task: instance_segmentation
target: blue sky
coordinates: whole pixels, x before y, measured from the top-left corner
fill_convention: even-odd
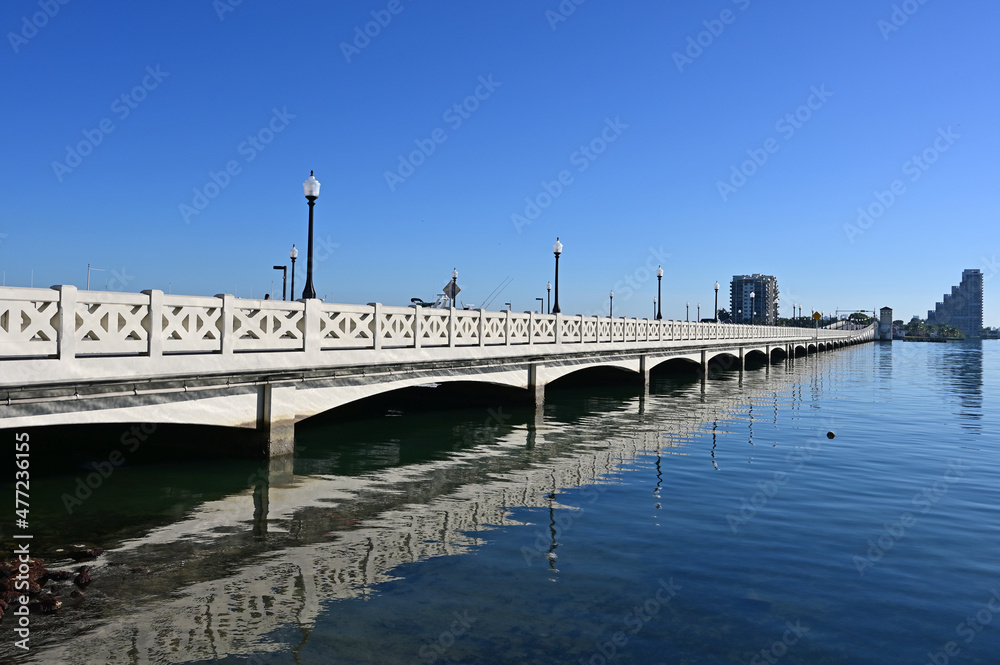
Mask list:
[[[308,211],[301,184],[313,169],[323,188],[316,206],[316,292],[330,301],[403,305],[412,297],[434,298],[458,267],[462,302],[479,305],[509,275],[512,281],[490,308],[530,309],[552,278],[554,238],[566,245],[560,264],[560,304],[565,313],[606,313],[610,289],[616,290],[615,315],[649,316],[656,291],[655,266],[663,262],[663,316],[683,319],[686,300],[709,316],[716,279],[723,283],[719,305],[726,304],[732,275],[759,272],[777,276],[785,315],[794,299],[808,311],[893,306],[899,319],[922,315],[971,267],[986,273],[985,322],[1000,326],[997,158],[1000,5],[986,0],[816,3],[727,0],[694,3],[575,1],[434,2],[423,0],[280,3],[244,0],[150,1],[8,0],[0,11],[3,155],[0,159],[0,264],[7,285],[86,284],[87,263],[106,271],[92,274],[92,287],[126,291],[154,288],[192,294],[281,292],[278,265],[298,245],[297,291],[304,282]]]

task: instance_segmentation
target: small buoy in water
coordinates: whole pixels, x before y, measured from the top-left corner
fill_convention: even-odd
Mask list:
[[[828,431],[827,436],[828,439],[832,439],[835,438],[835,433],[831,431]]]

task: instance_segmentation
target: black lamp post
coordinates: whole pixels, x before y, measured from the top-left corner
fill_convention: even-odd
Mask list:
[[[612,289],[609,294],[609,299],[610,303],[609,308],[609,318],[613,318],[613,301],[614,293]]]
[[[689,323],[691,322],[691,301],[689,300],[684,303],[684,320]]]
[[[452,307],[457,307],[457,295],[458,291],[457,282],[457,277],[458,275],[457,268],[453,268],[452,277],[452,281],[450,291],[450,296],[452,303]]]
[[[536,297],[536,300],[539,301],[539,314],[543,313],[542,312],[542,306],[544,302],[544,299],[540,297]]]
[[[274,270],[283,270],[282,293],[282,300],[286,301],[287,266],[281,265],[277,265],[272,267]]]
[[[653,302],[653,318],[656,319],[657,311],[657,307],[658,299],[654,297]]]
[[[701,322],[700,311],[700,303],[697,303],[697,316],[696,320],[697,322]]]
[[[313,211],[315,202],[318,197],[320,188],[320,184],[315,178],[312,170],[309,179],[303,183],[305,196],[308,202],[309,208],[308,248],[307,255],[307,276],[305,285],[302,296],[303,299],[312,299],[316,298],[316,293],[312,282],[313,272]]]
[[[755,299],[755,292],[751,291],[750,295],[751,301],[751,325],[755,324],[755,319],[756,313],[754,305]]]
[[[547,292],[547,313],[551,314],[551,297],[552,283],[548,281],[546,286]]]
[[[291,270],[291,294],[294,299],[295,287],[295,263],[298,256],[298,251],[294,243],[293,246],[289,252],[292,267]]]
[[[661,266],[658,266],[657,272],[658,286],[657,307],[655,316],[656,320],[662,320],[662,315],[661,311],[662,307],[662,284],[663,270]]]
[[[715,295],[715,307],[714,312],[715,310],[714,319],[717,324],[718,322],[718,293],[720,286],[719,282],[717,280],[714,285]]]
[[[558,297],[559,297],[559,258],[563,249],[563,245],[557,236],[557,240],[553,246],[553,250],[555,258],[555,302],[552,311],[553,314],[557,314],[561,313]]]

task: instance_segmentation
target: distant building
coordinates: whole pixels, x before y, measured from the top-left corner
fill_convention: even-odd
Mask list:
[[[981,336],[983,317],[983,275],[979,269],[965,269],[962,274],[962,282],[957,286],[953,286],[950,294],[944,294],[943,301],[936,303],[935,310],[928,310],[927,324],[953,326],[963,331],[967,337],[973,337],[977,338]]]
[[[736,323],[750,323],[755,322],[770,325],[776,325],[778,318],[778,289],[776,277],[759,274],[734,276],[731,283],[731,318]],[[755,298],[749,297],[752,292]],[[753,318],[756,310],[756,319]]]

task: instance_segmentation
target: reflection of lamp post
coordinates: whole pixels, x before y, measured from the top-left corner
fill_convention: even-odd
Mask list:
[[[292,266],[291,273],[291,292],[293,299],[295,292],[295,262],[298,256],[298,251],[294,243],[293,246],[289,252],[289,254]]]
[[[302,299],[316,299],[316,293],[312,282],[313,270],[313,211],[315,202],[318,197],[320,188],[320,183],[315,179],[312,170],[309,179],[303,183],[305,197],[307,198],[309,209],[308,247],[307,254],[307,273],[306,284],[303,291]]]
[[[552,314],[557,314],[561,312],[559,305],[559,281],[558,277],[559,273],[559,258],[563,249],[563,245],[557,236],[557,241],[553,245],[553,250],[555,258],[555,303],[552,309]]]
[[[658,292],[657,301],[662,304],[662,294],[661,287],[663,274],[664,274],[661,266],[658,266],[657,272],[658,286]],[[658,305],[656,312],[656,320],[662,320],[661,305]]]
[[[609,308],[609,318],[613,318],[613,301],[614,293],[612,289],[609,294],[609,299],[610,303]]]
[[[283,271],[283,280],[282,284],[283,288],[282,295],[282,300],[285,301],[286,299],[286,293],[287,271],[287,266],[281,265],[273,266],[273,269]]]
[[[689,322],[689,308],[690,304],[688,300],[686,303],[686,322]]]
[[[720,284],[717,280],[714,285],[715,295],[715,300],[714,319],[717,324],[719,320],[718,315],[718,292],[720,288]]]
[[[551,314],[551,297],[552,283],[548,281],[546,286],[547,292],[547,313]]]

